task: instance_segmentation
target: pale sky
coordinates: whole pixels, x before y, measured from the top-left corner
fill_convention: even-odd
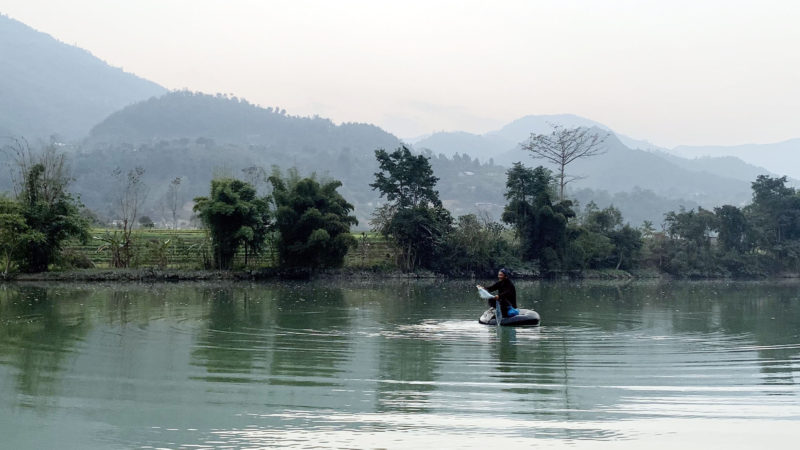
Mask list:
[[[230,93],[262,106],[279,106],[294,115],[319,115],[339,122],[370,122],[404,139],[438,131],[488,132],[524,115],[572,113],[604,123],[616,131],[663,146],[720,144],[767,143],[800,137],[800,1],[671,0],[496,1],[353,1],[73,0],[67,1],[1,0],[0,12],[69,44],[80,46],[110,64],[170,88],[211,93]]]

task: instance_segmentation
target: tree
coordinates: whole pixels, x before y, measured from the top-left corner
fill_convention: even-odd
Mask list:
[[[44,240],[44,235],[30,228],[25,221],[20,204],[4,196],[0,196],[0,256],[2,256],[3,275],[7,276],[11,268],[12,262],[20,257],[20,253],[27,244],[41,244]]]
[[[453,231],[446,236],[446,250],[441,258],[437,262],[438,270],[445,273],[456,274],[463,274],[467,273],[477,276],[495,275],[498,267],[511,265],[517,258],[513,258],[509,242],[501,236],[504,230],[503,225],[489,219],[489,215],[485,213],[479,217],[473,214],[459,216]]]
[[[800,197],[794,188],[786,186],[787,177],[773,178],[762,174],[752,183],[753,195],[753,202],[745,208],[745,212],[749,217],[760,246],[768,251],[786,240],[800,239]]]
[[[507,172],[508,176],[506,198],[510,200],[506,206],[502,215],[502,220],[516,228],[520,242],[521,257],[526,260],[539,260],[541,271],[548,272],[560,270],[567,244],[567,225],[568,219],[575,216],[569,201],[553,203],[553,179],[551,171],[541,166],[529,169],[518,163]]]
[[[716,223],[716,216],[711,212],[702,208],[698,208],[696,212],[693,210],[686,211],[682,209],[678,212],[670,212],[665,215],[666,230],[670,237],[683,239],[694,244],[698,248],[709,248],[711,240],[711,232],[717,228]]]
[[[138,221],[141,227],[146,228],[152,229],[155,225],[151,218],[150,217],[145,215],[146,216],[141,216]]]
[[[369,185],[390,202],[376,209],[371,222],[374,230],[393,240],[400,250],[401,266],[406,270],[412,271],[419,266],[431,268],[437,255],[444,247],[444,239],[452,227],[452,216],[443,206],[435,187],[438,180],[434,175],[429,159],[423,155],[413,155],[407,147],[402,146],[390,153],[382,149],[374,151],[381,171],[375,173],[375,182]]]
[[[115,201],[115,205],[118,223],[121,228],[121,235],[116,237],[116,230],[112,236],[108,235],[100,239],[109,243],[112,254],[112,261],[116,267],[128,267],[134,255],[133,240],[133,229],[139,212],[147,196],[148,189],[143,180],[145,170],[140,166],[125,172],[117,166],[112,172],[112,176],[117,179],[117,189]]]
[[[177,213],[183,202],[180,190],[182,181],[182,177],[176,177],[171,181],[167,191],[166,198],[167,205],[172,214],[173,229],[177,230],[178,225],[177,220]]]
[[[15,186],[21,214],[29,231],[23,231],[22,240],[16,244],[21,246],[19,260],[21,269],[27,272],[45,272],[61,250],[63,242],[70,238],[76,238],[84,242],[88,239],[88,224],[80,212],[81,204],[66,190],[71,180],[68,174],[65,155],[52,145],[39,152],[34,152],[24,143],[17,141],[12,148],[15,155],[18,171],[15,176],[17,182]]]
[[[607,135],[599,133],[593,129],[582,127],[570,129],[555,124],[551,133],[547,134],[532,134],[528,140],[520,144],[523,149],[531,152],[534,158],[547,160],[555,165],[558,171],[559,187],[559,200],[564,201],[565,185],[578,178],[568,176],[565,171],[567,166],[576,160],[602,154],[605,150],[602,145]]]
[[[513,224],[517,237],[521,239],[524,227],[529,223],[528,218],[531,214],[535,203],[539,205],[552,204],[552,179],[551,172],[541,166],[532,169],[524,166],[521,162],[517,162],[506,172],[507,176],[505,197],[509,202],[503,220],[507,223]]]
[[[238,249],[243,245],[248,245],[252,248],[261,248],[257,243],[265,239],[264,231],[268,225],[269,215],[268,197],[257,197],[255,189],[247,183],[237,179],[223,178],[211,180],[210,197],[199,197],[194,199],[195,203],[194,210],[208,229],[211,235],[215,267],[222,270],[226,270],[232,267],[234,257]]]
[[[370,184],[373,190],[377,190],[381,193],[381,197],[386,197],[387,201],[394,203],[399,208],[414,208],[420,206],[441,206],[441,202],[435,188],[438,178],[433,175],[433,171],[429,159],[422,155],[413,156],[407,147],[403,146],[390,153],[382,149],[374,151],[379,165],[380,172],[375,173],[375,182]]]
[[[716,228],[720,245],[724,250],[742,252],[746,250],[747,243],[746,240],[749,228],[748,222],[742,210],[732,205],[725,205],[713,209],[717,218],[716,223]]]
[[[350,233],[350,227],[357,224],[356,218],[349,213],[355,208],[336,191],[343,184],[336,179],[319,183],[314,176],[298,179],[285,179],[274,173],[269,179],[273,187],[273,196],[276,207],[276,220],[275,225],[280,234],[278,246],[281,264],[290,267],[318,268],[327,267],[340,267],[349,248],[356,244],[356,240]]]
[[[641,232],[628,224],[611,232],[609,236],[614,247],[614,256],[616,260],[616,269],[628,269],[632,268],[637,257],[643,245],[642,236]]]

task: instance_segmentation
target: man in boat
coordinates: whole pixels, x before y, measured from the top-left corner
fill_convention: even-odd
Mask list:
[[[498,273],[498,281],[490,286],[486,287],[479,285],[476,287],[483,288],[489,292],[497,291],[497,294],[492,298],[488,299],[488,305],[495,309],[498,301],[499,302],[502,316],[507,317],[515,316],[520,313],[517,309],[516,292],[514,284],[510,279],[510,271],[502,267]]]

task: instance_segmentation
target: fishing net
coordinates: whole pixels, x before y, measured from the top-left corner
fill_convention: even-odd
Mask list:
[[[495,296],[491,294],[483,288],[478,288],[478,291],[481,298],[485,300],[490,299],[494,297]]]

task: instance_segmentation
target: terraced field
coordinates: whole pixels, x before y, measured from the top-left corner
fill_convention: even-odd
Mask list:
[[[148,229],[134,231],[134,258],[133,265],[140,267],[152,267],[166,263],[167,267],[178,269],[202,269],[212,258],[210,239],[205,230],[178,230]],[[354,235],[359,243],[349,251],[345,259],[345,266],[357,268],[394,267],[396,252],[381,235],[370,233],[359,233]],[[108,241],[116,230],[97,228],[92,230],[90,240],[84,244],[72,240],[65,248],[65,253],[73,257],[90,261],[95,267],[106,268],[110,266],[111,254]],[[239,268],[271,267],[277,264],[278,258],[276,251],[272,248],[263,254],[256,257],[246,255],[242,249],[237,253],[234,265]]]

